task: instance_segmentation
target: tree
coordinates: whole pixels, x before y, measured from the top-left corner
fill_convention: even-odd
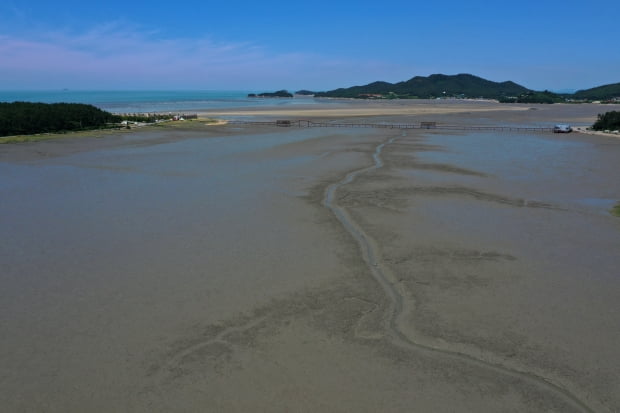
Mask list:
[[[604,114],[598,114],[598,120],[593,124],[592,129],[597,130],[620,130],[620,111],[611,111]]]

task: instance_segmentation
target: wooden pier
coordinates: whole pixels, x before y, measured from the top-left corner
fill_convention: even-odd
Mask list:
[[[254,121],[232,120],[227,124],[264,126],[293,127],[301,127],[346,128],[366,128],[389,129],[408,129],[431,130],[473,131],[515,132],[542,133],[553,132],[553,127],[532,127],[510,126],[469,125],[455,125],[441,124],[434,122],[404,123],[353,123],[331,122],[315,122],[307,120],[286,120],[264,121]]]

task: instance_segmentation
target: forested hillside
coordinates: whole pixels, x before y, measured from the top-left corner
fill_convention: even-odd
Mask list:
[[[92,105],[72,103],[55,103],[51,104],[24,102],[16,102],[10,103],[0,102],[0,136],[22,135],[51,132],[69,131],[100,128],[114,122],[120,122],[120,117],[104,111]]]
[[[362,86],[355,86],[348,88],[341,88],[326,92],[316,93],[316,97],[335,97],[362,98],[380,94],[385,97],[404,98],[426,98],[451,97],[476,98],[480,97],[497,99],[508,96],[517,96],[524,93],[530,92],[530,90],[511,81],[501,82],[494,82],[469,74],[447,75],[435,74],[427,77],[417,76],[405,81],[392,84],[388,82],[375,82]]]
[[[592,100],[606,100],[620,97],[620,83],[615,83],[584,90],[580,90],[574,93],[573,98],[577,99]]]

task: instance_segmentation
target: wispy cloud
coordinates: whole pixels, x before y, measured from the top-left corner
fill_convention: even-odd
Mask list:
[[[250,89],[258,87],[284,87],[288,86],[328,87],[368,80],[360,74],[372,75],[386,69],[387,64],[370,61],[352,61],[303,52],[275,53],[259,45],[248,42],[229,43],[215,41],[209,38],[163,38],[156,32],[133,27],[126,22],[111,22],[92,28],[84,32],[50,31],[19,37],[0,33],[0,88],[40,88],[44,87],[103,88],[205,88]]]

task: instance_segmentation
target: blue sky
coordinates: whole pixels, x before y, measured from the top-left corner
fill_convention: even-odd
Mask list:
[[[381,80],[395,82],[418,75],[470,73],[495,81],[511,80],[533,89],[581,89],[620,81],[620,1],[595,0],[447,1],[316,1],[311,2],[279,1],[232,1],[186,0],[174,2],[112,0],[108,1],[3,0],[0,6],[0,89],[179,89],[248,90],[301,89],[324,90]]]

